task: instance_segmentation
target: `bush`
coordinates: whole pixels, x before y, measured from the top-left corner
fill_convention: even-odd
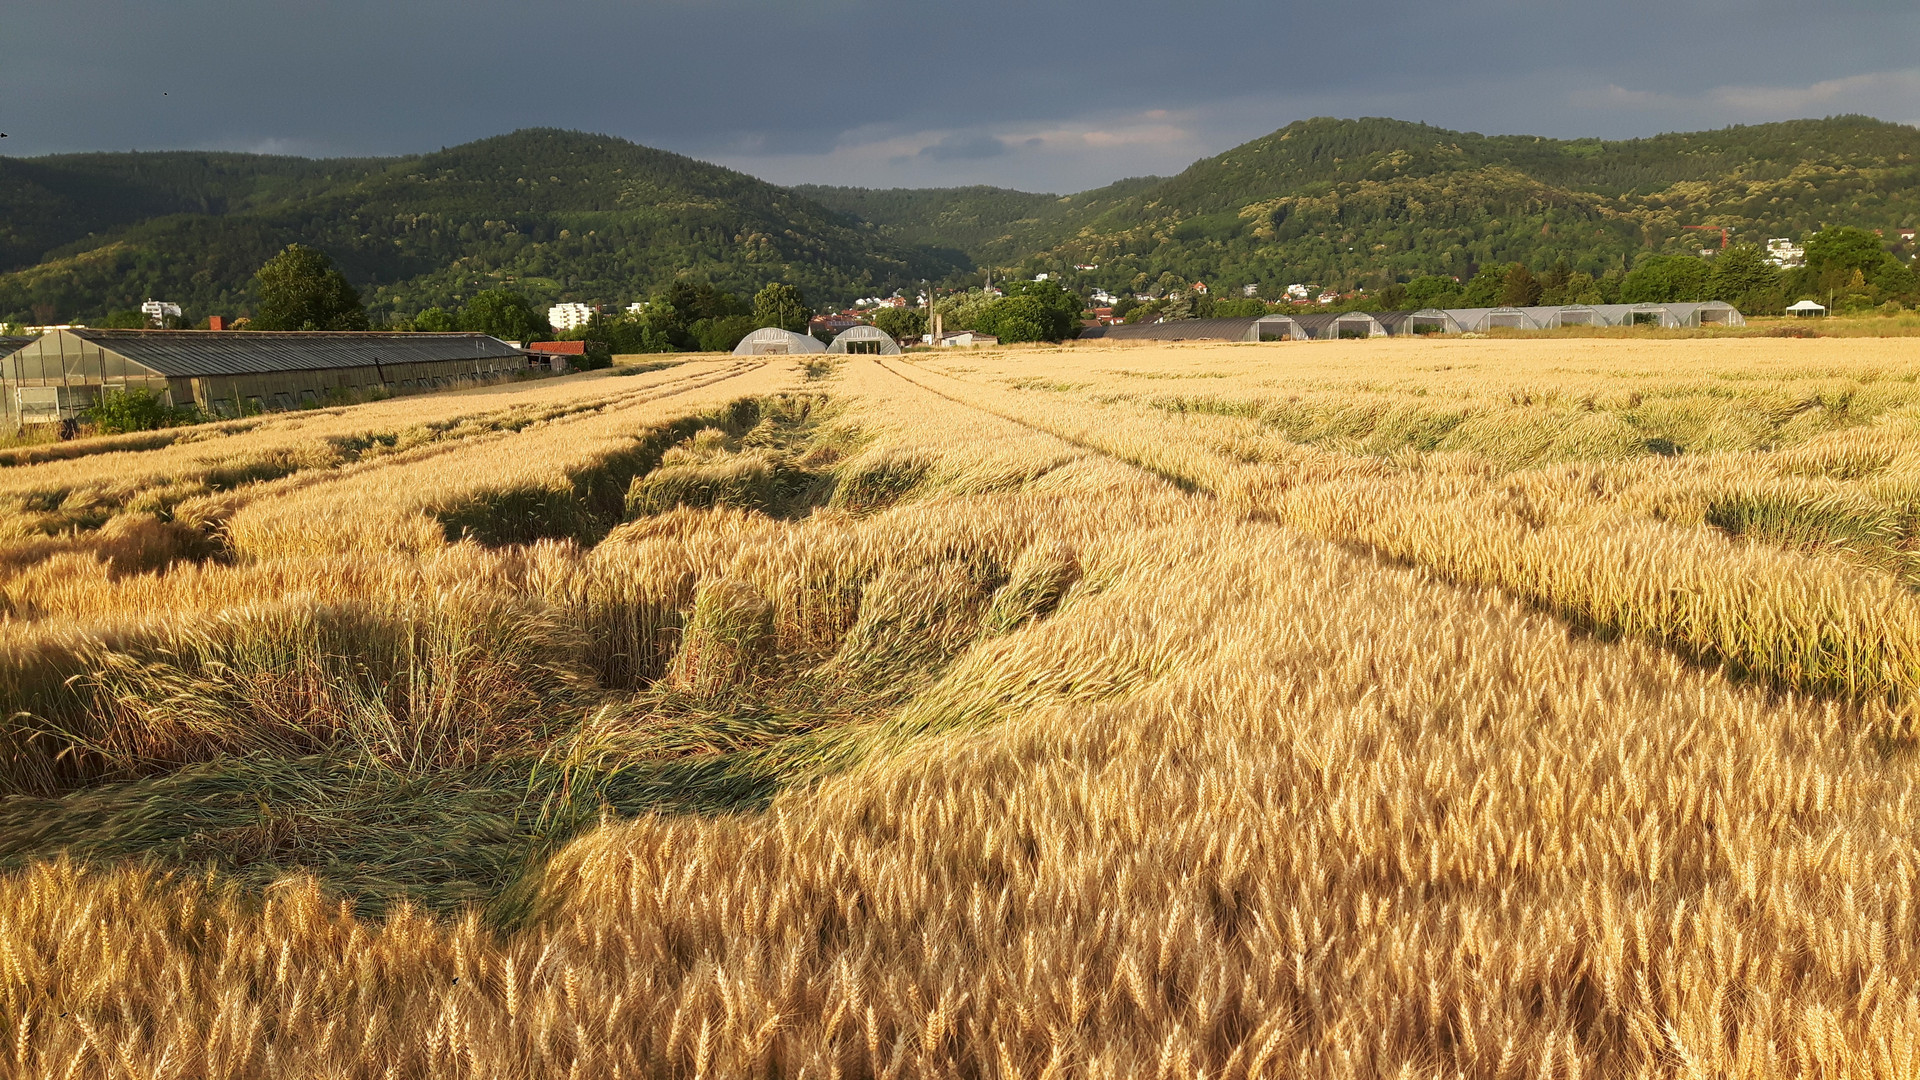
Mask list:
[[[144,389],[107,390],[84,414],[85,418],[100,434],[114,434],[151,430],[197,422],[197,411],[190,408],[174,408],[158,395]]]

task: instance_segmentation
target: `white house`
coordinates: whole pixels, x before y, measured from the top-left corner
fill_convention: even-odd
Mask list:
[[[1312,286],[1296,283],[1287,286],[1285,292],[1288,297],[1295,300],[1305,300],[1310,298]]]
[[[142,304],[140,309],[149,324],[153,326],[164,326],[166,318],[178,318],[182,316],[182,306],[176,303],[160,301],[149,298]]]
[[[548,310],[548,320],[553,329],[557,331],[574,330],[585,326],[590,322],[595,310],[588,305],[580,303],[563,303],[551,306]]]
[[[1766,261],[1773,265],[1784,269],[1803,266],[1805,262],[1805,246],[1793,244],[1792,238],[1771,238],[1766,243],[1767,253]]]

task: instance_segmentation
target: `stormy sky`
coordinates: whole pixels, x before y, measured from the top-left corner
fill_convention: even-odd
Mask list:
[[[415,153],[532,125],[606,132],[742,169],[771,180],[886,186],[988,183],[1064,193],[1147,173],[1170,174],[1203,157],[1306,116],[1389,116],[1484,132],[1621,137],[1847,112],[1920,122],[1920,5],[1911,0],[1456,0],[1138,2],[1071,3],[1031,0],[912,3],[865,0],[364,0],[6,0],[0,31],[8,47],[0,64],[0,151],[14,156],[94,149],[235,149],[322,156]]]

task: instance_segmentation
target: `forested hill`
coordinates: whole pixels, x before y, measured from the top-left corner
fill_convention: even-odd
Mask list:
[[[775,186],[740,173],[612,137],[529,129],[417,157],[331,161],[216,153],[93,154],[0,161],[0,318],[37,322],[93,318],[153,296],[183,302],[190,317],[250,309],[250,276],[275,251],[294,240],[327,250],[368,298],[374,314],[455,306],[480,289],[508,285],[537,300],[629,301],[688,273],[739,293],[782,279],[824,302],[931,280],[964,281],[978,263],[1015,273],[1064,272],[1071,285],[1122,290],[1181,280],[1271,288],[1297,281],[1343,288],[1519,260],[1539,269],[1560,262],[1598,276],[1652,253],[1682,253],[1718,242],[1718,233],[1683,227],[1728,225],[1737,241],[1804,235],[1833,224],[1887,230],[1920,222],[1920,129],[1859,117],[1836,117],[1622,141],[1486,136],[1382,119],[1300,121],[1166,178],[1140,178],[1064,197],[985,187],[909,190]]]
[[[1002,205],[1019,214],[1003,221],[971,220],[953,229],[913,192],[866,192],[856,201],[814,188],[819,200],[856,214],[873,205],[893,214],[869,218],[878,229],[1023,272],[1064,271],[1083,284],[1118,288],[1150,286],[1166,276],[1221,284],[1305,282],[1347,286],[1430,273],[1465,274],[1477,264],[1518,261],[1541,267],[1561,260],[1596,275],[1651,253],[1680,253],[1719,243],[1719,234],[1683,225],[1730,226],[1735,242],[1806,234],[1832,224],[1887,230],[1920,222],[1920,129],[1861,117],[1836,117],[1622,141],[1477,135],[1393,120],[1308,120],[1197,163],[1176,177],[1055,200],[1022,202],[1019,192],[969,196],[973,206]],[[1099,265],[1095,272],[1072,274],[1075,264]]]
[[[847,296],[953,273],[958,267],[941,256],[897,242],[811,200],[740,173],[611,137],[530,129],[412,158],[324,161],[232,154],[93,154],[0,162],[0,317],[36,322],[92,317],[157,296],[186,304],[189,316],[250,308],[250,276],[274,251],[295,240],[322,248],[334,257],[378,312],[454,305],[480,289],[508,284],[542,301],[636,299],[687,271],[738,292],[783,279],[819,296]]]

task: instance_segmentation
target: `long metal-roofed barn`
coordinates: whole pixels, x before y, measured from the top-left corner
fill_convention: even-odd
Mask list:
[[[147,389],[174,407],[194,406],[211,415],[297,408],[381,394],[404,394],[470,386],[526,371],[526,353],[491,336],[471,333],[428,334],[373,332],[236,332],[70,329],[51,332],[0,360],[6,419],[13,423],[53,422],[79,415],[105,391]]]

